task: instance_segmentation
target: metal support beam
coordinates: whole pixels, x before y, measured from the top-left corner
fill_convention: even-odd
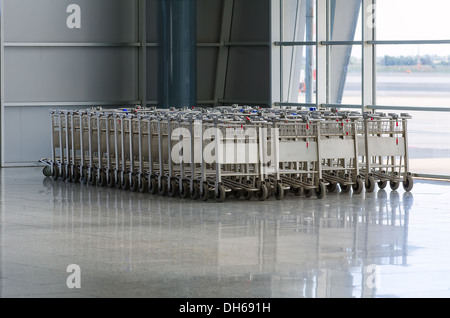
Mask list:
[[[147,11],[146,0],[139,0],[138,7],[138,15],[139,19],[138,24],[139,39],[140,43],[139,54],[139,63],[138,61],[139,68],[138,72],[139,80],[139,85],[138,89],[139,91],[138,97],[140,100],[141,106],[146,106],[147,96],[147,49],[146,40],[147,34],[146,29],[147,31],[146,15]]]
[[[216,106],[220,105],[219,100],[224,98],[225,94],[225,89],[227,73],[228,62],[229,54],[229,46],[226,46],[225,43],[229,42],[231,34],[232,17],[233,17],[234,0],[224,0],[223,4],[222,15],[222,20],[220,36],[220,44],[217,63],[216,74],[215,88],[214,95],[214,105]]]
[[[159,55],[160,62],[159,64],[158,97],[161,108],[168,108],[172,107],[179,108],[196,106],[197,100],[197,64],[196,25],[196,0],[160,0],[159,20],[159,34],[160,38]]]
[[[5,63],[5,56],[4,27],[5,5],[5,1],[0,1],[0,145],[0,166],[3,167],[5,166],[5,155],[4,157],[5,148],[4,127],[5,127],[4,123],[5,95],[4,97],[5,89],[5,82],[4,84],[5,76],[5,67],[4,69]]]
[[[376,96],[376,57],[375,46],[367,43],[375,40],[375,23],[374,19],[375,11],[375,0],[362,0],[362,40],[364,44],[362,47],[362,107],[363,111],[368,111],[367,106],[375,104]]]
[[[349,0],[345,1],[329,0],[328,15],[328,20],[329,26],[328,30],[329,34],[328,40],[321,43],[325,45],[329,45],[328,52],[329,50],[329,89],[328,102],[335,103],[341,103],[343,98],[344,90],[347,78],[347,73],[353,45],[358,44],[362,45],[362,41],[353,41],[361,8],[361,0]]]
[[[306,95],[305,100],[306,103],[311,103],[313,99],[314,87],[313,88],[314,78],[314,50],[313,46],[307,46],[306,49],[305,75],[306,90],[305,95]],[[305,10],[306,14],[306,41],[313,41],[314,33],[314,0],[306,0],[306,6]]]
[[[321,44],[321,42],[327,40],[327,0],[317,0],[317,4],[316,13],[317,16],[316,37],[316,103],[317,107],[321,107],[321,105],[327,103],[327,46]]]
[[[288,102],[298,102],[299,94],[299,85],[303,60],[303,56],[304,46],[293,46],[288,48],[283,47],[281,50],[283,51],[283,56],[289,55],[288,56],[290,62],[288,66],[289,68],[289,81],[283,92],[283,97],[286,96]],[[285,36],[282,40],[291,39],[294,41],[304,39],[306,27],[306,0],[298,0],[294,3],[292,3],[295,7],[284,7],[284,21],[288,14],[295,16],[292,22],[294,26],[293,30],[284,30],[283,32]],[[283,65],[283,73],[287,67]],[[310,32],[314,31],[311,27]],[[286,37],[288,33],[290,37]],[[286,100],[284,97],[282,100]]]

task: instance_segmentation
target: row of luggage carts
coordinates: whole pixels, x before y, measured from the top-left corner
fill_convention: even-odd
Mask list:
[[[273,197],[280,201],[286,195],[322,198],[330,191],[334,191],[339,186],[342,192],[359,194],[363,191],[372,192],[376,186],[382,189],[389,185],[392,190],[397,190],[402,182],[405,191],[412,191],[413,181],[408,164],[407,114],[364,113],[294,108],[280,109],[267,109],[234,105],[227,107],[180,109],[134,108],[109,109],[95,108],[79,110],[51,110],[51,158],[44,158],[39,161],[45,164],[43,171],[45,176],[58,180],[169,196],[222,202],[228,197],[263,200]]]

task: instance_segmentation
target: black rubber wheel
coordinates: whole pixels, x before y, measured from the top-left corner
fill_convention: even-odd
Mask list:
[[[243,196],[245,200],[250,200],[252,197],[252,193],[253,195],[252,191],[244,190],[243,192]]]
[[[163,179],[162,181],[161,179],[161,183],[162,184],[158,185],[158,194],[161,196],[165,196],[167,193],[168,188],[167,181]]]
[[[376,182],[374,178],[372,176],[368,176],[365,181],[365,188],[368,193],[372,193],[375,189]]]
[[[158,186],[156,180],[157,179],[151,178],[149,179],[148,188],[148,192],[151,194],[156,194],[157,190],[158,190]]]
[[[106,174],[105,172],[101,172],[98,174],[97,183],[98,185],[103,187],[105,186],[107,182],[106,178]]]
[[[314,190],[315,194],[318,199],[322,199],[324,198],[327,191],[327,187],[326,186],[323,182],[319,182],[318,188],[317,188]]]
[[[219,185],[217,189],[217,191],[215,191],[215,198],[216,202],[221,203],[223,203],[225,199],[226,195],[226,193],[225,188],[221,185]]]
[[[129,187],[130,191],[134,192],[138,191],[139,184],[138,183],[138,179],[136,175],[131,175],[130,179],[129,177],[130,182]]]
[[[387,186],[388,182],[385,180],[383,181],[379,181],[377,184],[379,189],[385,189]]]
[[[177,195],[178,191],[178,186],[175,180],[171,180],[169,185],[168,186],[168,196],[171,197],[175,197]]]
[[[388,181],[386,180],[381,180],[377,183],[380,190],[381,189],[385,189],[387,187],[388,183]],[[387,172],[383,170],[383,171],[380,172],[385,175],[386,173]]]
[[[186,182],[182,182],[181,185],[182,186],[178,188],[180,198],[187,198],[189,196],[190,192],[189,193],[189,188]]]
[[[47,177],[51,177],[52,175],[52,170],[50,166],[45,166],[42,171],[44,176]]]
[[[121,189],[122,187],[122,183],[121,179],[122,179],[121,175],[118,171],[117,176],[115,176],[115,188],[117,189]]]
[[[83,169],[80,177],[80,182],[85,185],[88,183],[88,173],[86,169]]]
[[[93,185],[92,186],[96,185],[97,182],[96,177],[97,179],[95,170],[91,170],[90,174],[88,178],[89,185]]]
[[[301,196],[302,190],[302,188],[294,188],[293,192],[294,194],[294,196]]]
[[[362,179],[361,178],[357,178],[355,183],[352,186],[353,190],[355,194],[361,194],[364,188],[364,183]],[[373,180],[373,184],[375,184],[374,182]]]
[[[284,197],[285,192],[282,183],[278,182],[277,183],[275,186],[274,197],[275,195],[276,200],[282,200]]]
[[[390,181],[390,188],[394,191],[398,189],[400,185],[400,182],[396,181]]]
[[[110,172],[107,176],[107,187],[112,188],[115,186],[115,177],[113,172]]]
[[[141,176],[141,177],[138,178],[138,190],[140,193],[144,193],[148,191],[147,186],[148,188],[148,182],[146,178]]]
[[[405,191],[410,192],[413,188],[414,183],[413,179],[411,175],[407,175],[404,180],[403,183],[403,187]]]
[[[66,171],[66,181],[68,182],[72,182],[72,167],[73,166],[69,165],[68,166],[67,165],[65,169]]]
[[[67,175],[66,171],[67,167],[63,166],[62,166],[60,170],[60,180],[62,181],[66,181],[67,177]]]
[[[240,198],[242,195],[242,190],[240,189],[238,190],[234,190],[233,193],[234,198],[239,199],[240,199]]]
[[[72,174],[72,182],[74,183],[78,183],[80,180],[80,172],[78,168],[74,168]]]
[[[69,182],[74,183],[75,183],[75,174],[76,168],[72,165],[70,165],[69,172],[70,175]]]
[[[261,184],[259,188],[259,191],[256,192],[256,197],[257,197],[259,201],[265,201],[268,197],[268,190],[266,185],[265,184]]]
[[[122,178],[121,187],[124,190],[129,190],[130,188],[130,179],[129,175],[125,174],[124,174]]]
[[[344,184],[340,184],[340,186],[342,193],[349,193],[352,188],[352,185]],[[362,186],[361,187],[362,189]],[[359,187],[358,188],[359,190]]]
[[[330,192],[334,192],[335,191],[337,187],[337,183],[329,183],[327,186],[327,190]]]
[[[196,200],[198,199],[200,195],[200,191],[199,186],[197,183],[193,183],[193,185],[194,186],[190,187],[189,192],[190,197],[192,200]]]
[[[57,165],[53,165],[52,173],[51,178],[56,181],[57,179],[58,181],[59,175],[59,167],[58,169]]]
[[[305,197],[310,198],[312,197],[313,191],[314,190],[310,189],[305,188],[304,191],[304,193]]]
[[[206,201],[208,200],[210,195],[209,186],[206,184],[204,184],[202,185],[203,189],[202,187],[202,192],[200,193],[200,197],[202,201]]]

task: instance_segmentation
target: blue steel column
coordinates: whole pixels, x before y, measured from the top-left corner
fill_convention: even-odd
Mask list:
[[[197,64],[196,41],[196,0],[160,0],[159,7],[159,47],[158,102],[160,107],[165,108],[176,107],[174,108],[191,107],[196,106],[197,102]]]

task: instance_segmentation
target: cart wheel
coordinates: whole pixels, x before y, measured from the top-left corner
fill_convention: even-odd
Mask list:
[[[284,197],[285,192],[282,183],[278,182],[277,183],[275,187],[275,191],[274,194],[276,199],[278,200],[282,200]]]
[[[138,178],[138,189],[140,193],[144,193],[147,192],[147,188],[148,184],[147,178],[146,178],[142,176]]]
[[[375,189],[375,185],[376,183],[375,179],[371,176],[370,176],[366,179],[365,186],[366,190],[368,193],[372,193]]]
[[[294,196],[301,196],[302,190],[302,188],[294,188]]]
[[[78,168],[74,168],[74,170],[72,174],[72,182],[74,183],[78,183],[80,180],[80,172]]]
[[[217,189],[217,192],[219,193],[215,193],[215,198],[216,202],[220,203],[224,202],[226,196],[226,192],[224,187],[221,185],[219,185]]]
[[[390,181],[390,186],[393,191],[397,190],[399,188],[400,184],[398,181]]]
[[[240,189],[238,190],[234,190],[233,193],[234,198],[239,199],[242,195],[242,190]]]
[[[168,188],[167,181],[163,179],[164,180],[162,180],[160,185],[158,185],[158,194],[161,196],[165,196],[167,193]]]
[[[190,198],[193,200],[197,200],[199,198],[200,192],[199,185],[197,183],[193,183],[193,185],[189,190]]]
[[[177,184],[175,180],[171,180],[168,188],[168,194],[170,197],[174,197],[176,196],[178,191],[177,190]]]
[[[113,172],[109,172],[107,175],[107,181],[106,179],[107,185],[107,187],[112,188],[115,186],[115,177]]]
[[[355,194],[361,194],[364,188],[364,183],[361,178],[356,178],[356,182],[350,187],[352,187]],[[375,184],[374,182],[373,180],[373,184]]]
[[[61,181],[65,181],[67,179],[66,168],[65,166],[62,166],[60,170],[60,179]]]
[[[120,173],[117,173],[117,176],[115,176],[115,188],[117,189],[121,189],[122,187],[122,182],[121,178],[122,178]]]
[[[315,189],[315,194],[318,199],[323,199],[326,193],[327,189],[326,185],[322,182],[319,182],[318,188]]]
[[[66,168],[66,181],[68,182],[72,182],[72,166],[70,165],[69,164]]]
[[[204,184],[203,185],[203,190],[200,194],[200,197],[202,201],[207,201],[209,198],[210,193],[209,188],[209,187],[206,183]]]
[[[182,182],[181,184],[181,188],[178,189],[180,197],[183,198],[187,198],[189,195],[189,188],[186,182]]]
[[[352,188],[352,185],[344,184],[341,183],[340,186],[342,192],[345,193],[349,193]]]
[[[245,200],[250,200],[252,197],[252,193],[253,195],[252,191],[244,190],[243,192],[243,196]]]
[[[104,187],[106,184],[107,183],[106,176],[105,172],[100,172],[98,175],[97,184],[100,186]]]
[[[155,194],[157,192],[158,188],[157,183],[155,179],[151,177],[149,180],[148,186],[148,190],[150,194]]]
[[[307,188],[309,189],[305,188],[304,191],[304,193],[305,197],[310,198],[312,197],[313,191],[314,190]]]
[[[414,182],[412,177],[411,175],[407,175],[405,178],[405,180],[403,182],[403,187],[405,191],[410,192],[412,190]]]
[[[85,185],[87,184],[88,180],[88,175],[87,170],[83,168],[81,174],[80,178],[80,182]]]
[[[75,183],[76,183],[75,179],[75,175],[76,167],[75,167],[72,165],[71,165],[69,170],[70,176],[70,182]]]
[[[96,185],[96,174],[95,170],[91,170],[91,172],[89,176],[89,185]]]
[[[52,170],[50,166],[45,166],[42,171],[45,177],[51,177],[52,173]]]
[[[131,175],[130,180],[130,182],[129,187],[130,191],[135,192],[138,190],[138,183],[137,176],[135,175]]]
[[[385,189],[387,186],[388,183],[385,179],[384,181],[380,181],[377,183],[380,190],[381,189]]]
[[[129,175],[128,177],[125,173],[122,179],[121,186],[121,187],[123,190],[127,190],[130,189],[130,180]]]
[[[265,184],[261,184],[259,188],[259,191],[256,192],[256,197],[257,197],[259,201],[265,201],[268,197],[268,190],[266,185]]]
[[[56,181],[59,177],[59,167],[58,169],[57,165],[53,165],[53,169],[52,173],[51,178]]]
[[[327,190],[330,192],[334,192],[335,191],[337,187],[337,183],[329,183],[327,186]]]

